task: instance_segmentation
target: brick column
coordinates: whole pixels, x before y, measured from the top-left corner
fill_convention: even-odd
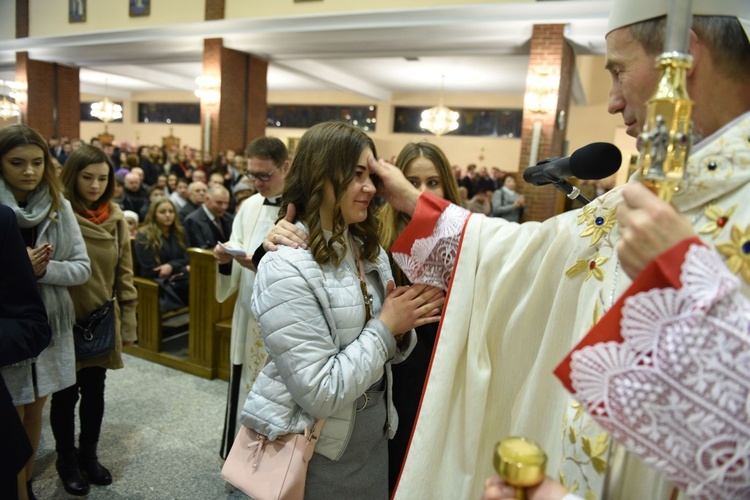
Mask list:
[[[562,129],[558,128],[558,117],[562,111],[568,117],[572,80],[575,61],[572,48],[564,38],[564,25],[535,25],[532,35],[526,95],[535,90],[535,83],[541,75],[547,75],[546,79],[553,84],[548,89],[558,96],[553,111],[540,113],[529,108],[531,100],[525,99],[523,118],[522,147],[519,162],[519,173],[528,167],[531,154],[533,129],[535,121],[542,123],[537,161],[553,156],[562,156],[567,128],[567,118]],[[519,191],[524,194],[527,202],[524,219],[541,221],[562,212],[566,197],[552,186],[534,187],[525,183],[519,178]]]
[[[26,103],[21,105],[24,123],[35,129],[46,138],[53,136],[67,136],[71,138],[79,137],[80,131],[80,91],[79,68],[65,66],[54,63],[43,62],[30,59],[27,52],[17,52],[16,57],[16,81],[26,82],[28,86],[28,97]]]
[[[221,78],[220,101],[217,105],[201,104],[201,122],[204,140],[208,113],[211,115],[210,132],[210,149],[212,153],[229,149],[239,152],[243,151],[252,139],[265,134],[267,111],[267,62],[245,53],[223,47],[223,39],[206,39],[204,42],[203,75]]]

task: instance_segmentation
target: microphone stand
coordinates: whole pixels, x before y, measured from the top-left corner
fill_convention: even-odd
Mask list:
[[[553,185],[560,191],[566,195],[569,199],[574,200],[580,202],[584,206],[590,203],[590,201],[582,195],[580,193],[580,189],[574,186],[565,179],[554,181]]]
[[[580,202],[584,206],[591,202],[581,194],[579,189],[566,180],[558,178],[546,172],[542,174],[545,179],[549,181],[548,183],[553,185],[570,199]]]

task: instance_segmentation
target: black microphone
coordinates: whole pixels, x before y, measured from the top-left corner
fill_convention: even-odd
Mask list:
[[[526,168],[523,173],[524,180],[532,185],[539,186],[558,183],[568,177],[588,180],[605,178],[615,173],[621,165],[622,157],[620,150],[614,145],[607,143],[599,142],[587,145],[577,150],[569,157],[554,157],[543,160],[536,165]]]

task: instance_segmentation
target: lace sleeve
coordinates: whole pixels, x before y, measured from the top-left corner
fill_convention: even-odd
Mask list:
[[[702,245],[691,245],[680,273],[681,288],[655,289],[626,298],[621,323],[622,343],[608,342],[584,348],[572,355],[571,378],[579,400],[599,423],[630,451],[658,470],[694,498],[750,498],[750,301],[741,294],[739,281],[725,266],[718,254]]]
[[[415,284],[427,284],[447,290],[451,275],[456,261],[461,234],[466,222],[472,213],[453,204],[449,204],[438,218],[431,235],[423,238],[415,238],[410,248],[402,241],[399,246],[393,245],[392,254],[394,260],[404,272],[411,282]],[[398,251],[405,246],[409,249],[409,253]],[[411,224],[419,224],[414,219]]]

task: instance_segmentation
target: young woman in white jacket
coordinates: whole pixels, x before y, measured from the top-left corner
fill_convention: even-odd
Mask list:
[[[266,255],[259,265],[251,305],[260,325],[270,360],[257,379],[244,405],[242,424],[272,439],[288,433],[299,433],[320,419],[327,418],[308,468],[305,498],[388,498],[388,439],[394,435],[398,421],[390,396],[390,363],[402,361],[414,345],[413,327],[438,321],[444,294],[428,286],[394,287],[387,254],[378,245],[376,213],[372,202],[376,189],[369,172],[368,158],[377,155],[373,141],[358,128],[339,122],[327,122],[312,127],[302,137],[285,183],[281,212],[292,202],[296,206],[298,224],[308,230],[310,243],[308,249],[285,247]]]

